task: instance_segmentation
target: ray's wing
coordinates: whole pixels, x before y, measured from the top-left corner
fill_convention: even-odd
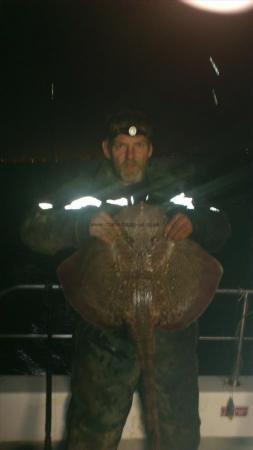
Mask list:
[[[197,244],[189,239],[176,242],[170,257],[166,270],[166,274],[161,275],[160,283],[163,287],[163,293],[155,292],[157,302],[160,302],[160,326],[172,329],[178,329],[186,327],[201,316],[212,300],[223,273],[222,265],[214,258],[210,255]]]
[[[117,291],[120,287],[118,281],[118,272],[116,271],[111,252],[105,244],[97,239],[93,239],[88,248],[79,250],[61,263],[57,270],[58,277],[65,297],[76,311],[86,320],[97,326],[105,326],[112,327],[121,325],[123,321],[120,305],[116,301]]]

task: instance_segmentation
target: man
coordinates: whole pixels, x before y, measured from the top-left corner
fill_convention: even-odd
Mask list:
[[[42,211],[27,219],[22,230],[23,240],[33,249],[52,255],[66,247],[80,247],[90,236],[100,239],[109,246],[120,236],[120,229],[113,221],[115,206],[123,198],[130,203],[144,201],[159,205],[167,212],[168,222],[163,232],[168,239],[179,240],[192,237],[210,251],[218,249],[229,235],[229,227],[222,213],[212,213],[208,206],[189,210],[183,206],[175,206],[172,201],[180,192],[174,173],[169,171],[164,178],[158,174],[151,176],[149,170],[149,163],[153,150],[152,139],[152,127],[144,115],[137,112],[125,112],[114,115],[108,123],[105,139],[102,144],[103,153],[108,163],[102,171],[98,172],[90,184],[80,180],[66,190],[71,193],[61,195],[65,209]],[[99,329],[85,322],[81,317],[77,317],[75,333],[75,348],[73,360],[72,385],[72,396],[67,421],[66,450],[116,450],[131,406],[133,393],[138,388],[143,400],[142,375],[137,355],[133,344],[125,329],[113,330]],[[156,348],[154,360],[161,441],[161,450],[197,450],[199,442],[198,387],[197,380],[198,376],[196,350],[197,338],[196,322],[186,329],[179,332],[156,329]],[[103,204],[101,210],[91,206],[80,210],[74,210],[75,202],[74,194],[83,198],[97,200]]]
[[[127,186],[142,182],[144,179],[146,165],[153,152],[153,147],[151,142],[146,135],[141,133],[134,125],[128,129],[120,130],[120,133],[115,136],[113,141],[107,140],[103,141],[102,146],[105,158],[112,161],[115,173],[121,181],[122,185]],[[110,245],[113,241],[118,236],[119,230],[115,225],[111,217],[105,213],[100,213],[91,221],[89,230],[91,235],[99,238]],[[169,239],[178,240],[184,239],[191,235],[193,230],[191,221],[185,214],[177,213],[170,221],[165,228],[164,233]],[[111,137],[114,134],[112,130]]]

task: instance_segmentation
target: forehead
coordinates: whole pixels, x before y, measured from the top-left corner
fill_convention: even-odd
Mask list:
[[[142,135],[133,136],[129,136],[125,134],[118,134],[113,140],[112,145],[114,145],[118,143],[124,143],[128,144],[133,143],[145,143],[149,144],[150,143],[146,136]]]

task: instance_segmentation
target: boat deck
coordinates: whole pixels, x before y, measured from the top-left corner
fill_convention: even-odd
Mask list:
[[[253,438],[203,438],[200,445],[199,450],[253,450]],[[44,450],[44,443],[33,444],[26,442],[18,442],[12,443],[0,443],[0,450]],[[127,440],[123,440],[120,444],[118,450],[147,450],[145,445],[145,441],[140,439],[131,439]],[[56,443],[52,445],[52,450],[63,450],[61,443]]]
[[[201,434],[202,438],[199,450],[253,450],[253,377],[241,377],[239,386],[233,388],[227,384],[223,377],[199,377],[200,399]],[[0,380],[0,450],[44,450],[45,422],[45,377],[19,376],[6,377],[2,376]],[[53,376],[52,414],[52,426],[51,431],[52,443],[52,450],[63,450],[62,440],[69,397],[69,378],[64,376]],[[138,394],[134,394],[133,404],[123,431],[122,438],[118,450],[147,450],[145,444],[145,433],[141,419],[141,407]],[[232,394],[233,396],[235,411],[233,418],[226,417],[226,405]]]

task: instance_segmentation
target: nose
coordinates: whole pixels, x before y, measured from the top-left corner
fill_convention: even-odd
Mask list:
[[[130,144],[127,148],[127,159],[129,160],[133,160],[134,158],[134,147]]]

